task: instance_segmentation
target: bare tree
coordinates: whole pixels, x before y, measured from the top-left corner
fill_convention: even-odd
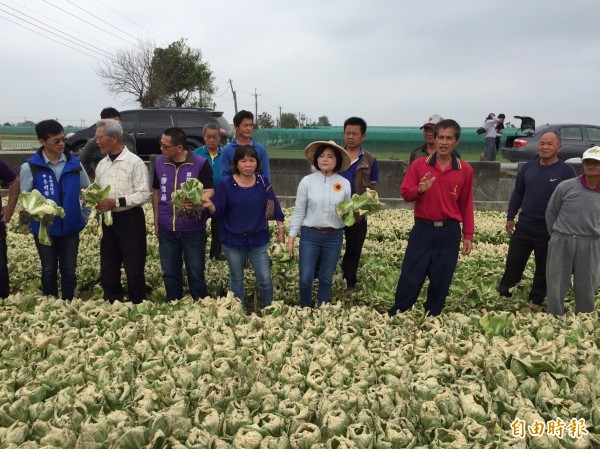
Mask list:
[[[103,82],[109,91],[115,94],[124,94],[133,96],[137,102],[138,101],[142,107],[152,106],[155,102],[154,95],[151,91],[150,79],[151,81],[152,60],[156,46],[153,41],[147,40],[134,47],[119,49],[113,54],[112,58],[104,61],[95,70],[96,74],[102,78]]]

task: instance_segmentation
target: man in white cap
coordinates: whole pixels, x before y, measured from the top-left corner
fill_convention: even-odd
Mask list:
[[[413,150],[410,156],[409,163],[410,165],[416,158],[424,156],[428,156],[434,153],[436,148],[435,145],[434,131],[434,127],[444,118],[439,115],[433,114],[427,118],[424,124],[419,128],[423,130],[423,136],[425,144]]]
[[[596,146],[585,151],[582,157],[583,175],[560,183],[550,199],[546,212],[546,223],[551,236],[549,244],[546,275],[548,282],[548,312],[556,316],[564,315],[564,298],[571,284],[572,274],[575,300],[575,313],[592,313],[595,308],[595,295],[600,283],[600,147]]]

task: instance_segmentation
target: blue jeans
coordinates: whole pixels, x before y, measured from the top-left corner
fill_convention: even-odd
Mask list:
[[[37,235],[34,235],[35,242],[41,263],[41,279],[43,294],[58,297],[58,278],[57,273],[60,269],[61,279],[61,291],[63,300],[69,300],[73,299],[77,281],[76,276],[76,270],[79,241],[79,233],[75,233],[67,236],[50,236],[51,242],[51,246],[40,244]]]
[[[301,230],[299,249],[299,281],[300,305],[303,307],[312,307],[312,290],[316,263],[320,258],[320,266],[318,274],[317,304],[329,302],[331,296],[332,280],[341,252],[343,241],[343,229],[330,232],[324,232],[303,226]]]
[[[256,275],[261,303],[263,308],[271,305],[273,297],[273,290],[271,274],[271,266],[268,254],[269,243],[266,246],[242,249],[236,249],[223,245],[223,250],[228,264],[230,275],[229,287],[236,297],[240,299],[246,308],[243,284],[243,278],[246,262],[249,258]]]
[[[177,232],[159,229],[158,235],[160,259],[164,282],[168,301],[183,298],[183,262],[185,262],[190,296],[196,300],[208,296],[208,292],[205,280],[205,244],[206,238],[205,231]]]

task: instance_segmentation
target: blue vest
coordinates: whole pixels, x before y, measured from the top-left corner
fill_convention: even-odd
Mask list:
[[[176,190],[180,188],[181,184],[189,179],[195,178],[197,179],[206,159],[191,152],[188,152],[188,156],[184,162],[177,167],[173,161],[163,156],[156,157],[155,168],[155,172],[160,184],[160,188],[158,202],[158,224],[160,229],[172,231],[185,232],[204,230],[206,227],[206,215],[204,214],[199,218],[192,213],[187,214],[182,217],[175,217],[174,210],[171,199],[171,194]]]
[[[56,216],[49,230],[49,236],[64,236],[79,232],[84,228],[85,222],[82,215],[80,201],[80,173],[82,169],[78,158],[69,154],[66,155],[67,160],[59,179],[57,180],[55,175],[42,156],[42,148],[27,160],[31,170],[33,179],[33,189],[37,190],[45,197],[53,200],[65,210],[65,219]],[[30,233],[37,235],[39,230],[39,222],[31,220],[30,225]]]

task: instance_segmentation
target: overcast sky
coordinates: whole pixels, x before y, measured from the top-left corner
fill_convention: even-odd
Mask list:
[[[93,124],[102,108],[111,105],[122,110],[139,107],[132,98],[110,94],[94,71],[103,57],[78,45],[87,44],[109,52],[133,46],[136,39],[153,39],[160,48],[185,37],[190,47],[201,49],[215,76],[217,109],[231,122],[235,110],[228,80],[232,79],[239,107],[255,111],[254,92],[258,92],[258,111],[278,117],[280,104],[284,112],[302,113],[313,121],[326,114],[333,125],[341,125],[349,115],[363,116],[369,125],[420,126],[431,113],[455,119],[463,126],[479,126],[489,112],[506,113],[508,121],[518,124],[513,115],[531,115],[538,123],[573,122],[600,124],[599,84],[600,76],[600,4],[598,0],[491,1],[315,0],[296,1],[276,0],[233,1],[175,0],[0,0],[0,35],[2,62],[0,73],[0,123],[57,118],[65,125]],[[56,30],[44,34],[41,24],[57,28],[73,43],[60,39]]]

